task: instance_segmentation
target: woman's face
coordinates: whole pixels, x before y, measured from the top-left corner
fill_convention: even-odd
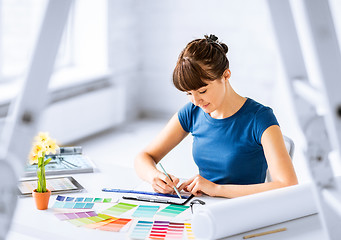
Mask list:
[[[194,105],[198,106],[203,109],[206,113],[211,113],[218,110],[218,111],[222,109],[222,105],[224,100],[227,88],[226,83],[230,75],[229,73],[227,79],[225,74],[224,72],[224,75],[220,78],[212,81],[208,81],[206,82],[208,85],[201,88],[197,90],[188,91],[187,94],[188,95],[190,100]]]

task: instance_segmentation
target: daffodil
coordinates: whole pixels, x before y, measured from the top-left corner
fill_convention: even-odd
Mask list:
[[[29,161],[31,165],[36,164],[38,164],[38,155],[33,153],[34,152],[31,152],[29,157]]]
[[[57,149],[58,148],[59,148],[55,141],[51,139],[48,139],[46,143],[46,154],[51,154],[49,153],[55,154]]]
[[[45,143],[47,142],[49,138],[49,134],[46,132],[41,132],[38,134],[39,135],[35,137],[36,142]]]
[[[46,188],[46,183],[45,166],[51,161],[51,157],[45,160],[45,155],[51,153],[55,154],[58,147],[58,146],[54,140],[50,139],[49,134],[45,132],[41,132],[43,133],[39,133],[35,138],[35,141],[32,149],[29,156],[29,160],[30,164],[37,164],[37,170],[38,184],[37,189],[36,191],[41,193],[47,191]]]
[[[44,152],[45,152],[46,148],[44,144],[43,146],[43,144],[39,142],[37,143],[33,146],[32,152],[33,154],[39,156],[37,157],[42,157]]]

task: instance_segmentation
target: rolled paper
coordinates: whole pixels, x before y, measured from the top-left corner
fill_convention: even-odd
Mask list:
[[[227,199],[202,207],[195,212],[192,219],[192,227],[195,237],[201,239],[217,239],[241,233],[263,227],[279,223],[317,213],[317,208],[314,199],[312,184],[301,184],[283,188],[231,199]]]

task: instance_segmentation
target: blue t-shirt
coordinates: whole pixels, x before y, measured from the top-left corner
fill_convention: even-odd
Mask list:
[[[261,142],[261,138],[264,131],[269,127],[273,125],[279,125],[275,116],[271,108],[265,106],[249,98],[248,97],[243,106],[233,115],[227,118],[221,119],[215,119],[201,109],[190,102],[180,109],[178,116],[182,129],[193,134],[193,158],[199,169],[199,174],[203,177],[218,184],[255,184],[264,182],[266,176],[267,164]]]

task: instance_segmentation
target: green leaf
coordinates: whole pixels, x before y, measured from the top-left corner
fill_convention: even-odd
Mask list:
[[[47,158],[49,159],[45,160],[44,165],[45,166],[53,159],[51,158]]]

